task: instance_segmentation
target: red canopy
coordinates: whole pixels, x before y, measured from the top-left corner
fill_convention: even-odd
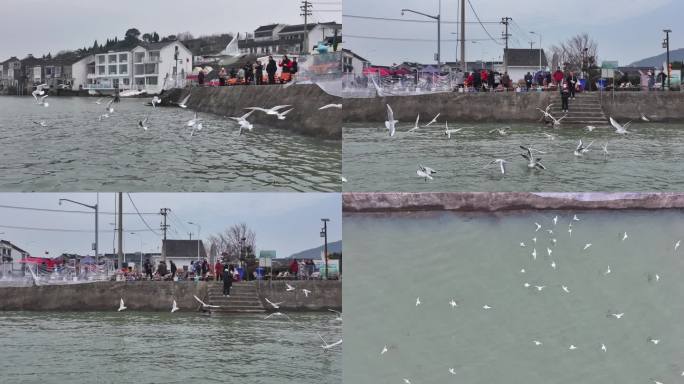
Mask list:
[[[363,75],[375,74],[379,73],[381,77],[382,76],[387,76],[391,75],[389,70],[385,68],[375,67],[368,67],[363,70]]]
[[[44,265],[51,269],[55,267],[56,265],[60,263],[50,258],[46,258],[34,257],[29,256],[24,258],[23,258],[19,261],[22,263],[33,264]]]

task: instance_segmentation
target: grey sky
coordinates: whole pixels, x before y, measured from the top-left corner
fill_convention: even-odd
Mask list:
[[[668,28],[675,30],[671,37],[671,49],[683,47],[684,30],[677,30],[678,22],[684,13],[684,0],[577,0],[570,2],[555,0],[470,0],[482,22],[499,21],[505,16],[512,17],[514,21],[509,32],[513,34],[510,46],[514,48],[529,48],[532,40],[536,48],[540,45],[538,35],[530,35],[528,31],[537,31],[542,33],[542,45],[545,49],[576,34],[586,32],[597,41],[599,48],[599,60],[618,60],[621,65],[662,53],[661,43],[664,36],[662,30]],[[434,63],[433,55],[436,51],[436,24],[360,20],[344,16],[345,46],[376,63],[386,65],[407,60]],[[401,18],[401,8],[407,8],[433,15],[438,13],[438,0],[344,0],[344,15],[356,15],[395,18]],[[500,59],[503,53],[503,47],[490,40],[467,42],[466,57],[467,61]],[[442,44],[442,61],[454,61],[456,53],[456,36],[450,33],[457,31],[457,25],[444,23],[442,27],[442,39],[450,39]],[[446,21],[458,20],[457,6],[460,0],[442,0],[442,18]],[[349,35],[403,38],[433,39],[435,42],[403,42],[356,38]],[[466,24],[466,39],[488,39],[480,24]],[[484,24],[493,38],[500,38],[503,32],[503,24]],[[467,22],[476,22],[475,18],[466,1]],[[403,18],[410,19],[430,20],[422,16],[408,13]]]
[[[50,52],[54,54],[63,49],[76,49],[92,45],[96,39],[101,43],[115,36],[122,38],[127,28],[136,27],[143,33],[156,31],[162,36],[188,31],[196,36],[216,33],[239,32],[251,32],[260,25],[276,22],[291,24],[303,23],[299,8],[300,0],[262,0],[240,1],[212,0],[191,1],[165,0],[118,0],[110,3],[86,0],[61,0],[57,2],[45,0],[2,0],[2,21],[0,25],[0,34],[3,38],[0,47],[0,62],[14,55],[22,59],[29,53],[40,55]],[[321,12],[325,10],[341,10],[340,4],[315,4],[312,21],[341,21],[341,12]]]
[[[341,240],[341,195],[332,193],[235,193],[213,194],[130,194],[140,212],[158,212],[161,207],[171,208],[173,213],[167,222],[171,227],[167,237],[188,239],[188,232],[192,231],[195,239],[197,227],[186,223],[190,221],[201,224],[201,238],[206,239],[209,235],[222,231],[235,223],[246,222],[256,233],[258,250],[276,250],[279,258],[302,250],[322,245],[324,240],[320,236],[321,218],[329,218],[329,242]],[[42,256],[46,250],[53,257],[65,252],[88,254],[94,236],[92,232],[80,233],[47,232],[4,228],[0,226],[0,239],[12,241],[35,256]],[[9,226],[93,230],[94,224],[94,214],[84,214],[41,212],[0,208],[1,225]],[[68,203],[58,206],[59,198],[67,198],[92,205],[96,202],[97,195],[93,193],[69,194],[59,193],[0,193],[0,205],[83,211],[90,209]],[[128,233],[132,230],[147,229],[137,215],[124,215],[125,245],[126,252],[137,252],[140,248],[140,237]],[[112,252],[114,215],[100,214],[100,252]],[[161,238],[148,231],[140,232],[145,252],[160,252]],[[100,212],[114,212],[115,193],[99,193]],[[158,231],[161,220],[161,215],[144,215],[145,219],[153,229]],[[136,212],[125,194],[124,194],[124,212]]]

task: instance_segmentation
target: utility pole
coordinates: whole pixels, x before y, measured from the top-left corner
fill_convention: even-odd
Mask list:
[[[327,230],[327,222],[331,220],[327,218],[320,219],[323,223],[323,228],[320,235],[324,238],[324,246],[325,268],[325,275],[326,281],[328,278],[328,251]]]
[[[123,209],[122,203],[123,199],[122,196],[122,192],[118,192],[118,224],[117,228],[118,232],[118,251],[117,253],[118,269],[121,269],[123,266],[123,234],[122,236],[123,230],[123,213],[122,215]]]
[[[505,41],[504,62],[504,71],[507,72],[508,66],[508,57],[507,57],[509,46],[508,47],[509,37],[511,36],[508,32],[509,22],[513,19],[509,17],[504,17],[501,22],[505,27],[505,32],[502,34]]]
[[[162,254],[162,260],[165,264],[166,260],[166,251],[165,244],[167,237],[167,231],[169,227],[169,225],[167,225],[167,221],[166,221],[168,213],[172,210],[168,208],[162,208],[161,210],[160,208],[160,213],[163,217],[163,224],[161,225],[161,229],[163,232]]]
[[[465,60],[465,0],[461,0],[461,6],[460,4],[461,12],[460,37],[461,48],[460,53],[460,59],[464,75],[467,68]]]
[[[309,51],[308,44],[309,46],[308,39],[308,33],[309,35],[308,26],[308,17],[312,15],[312,8],[313,6],[311,2],[307,0],[303,0],[300,9],[301,11],[300,16],[304,16],[304,32],[302,45],[302,49],[300,50],[300,54],[305,52],[308,53]]]
[[[670,39],[669,34],[673,31],[669,29],[666,29],[662,31],[665,32],[666,36],[663,45],[664,48],[666,48],[667,55],[666,62],[667,82],[668,86],[668,90],[670,90],[671,85],[670,80],[671,75],[670,64]]]

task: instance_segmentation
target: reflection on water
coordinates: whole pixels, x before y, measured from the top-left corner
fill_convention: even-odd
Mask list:
[[[95,98],[52,98],[49,109],[36,105],[32,98],[2,97],[0,103],[0,186],[3,191],[80,191],[103,190],[152,191],[340,191],[341,142],[303,136],[287,131],[257,125],[252,133],[240,136],[235,123],[217,115],[201,114],[203,129],[192,136],[187,124],[195,113],[179,108],[153,108],[142,105],[148,99],[123,99],[121,103],[113,105],[115,113],[99,122],[98,118],[104,111],[104,105],[95,105]],[[149,128],[146,132],[136,124],[149,114]],[[45,127],[35,124],[45,120]]]
[[[317,331],[327,340],[342,338],[341,324],[328,314],[309,313],[291,314],[294,323],[278,320],[263,320],[263,316],[202,316],[195,313],[190,314],[142,313],[129,311],[120,313],[50,313],[0,312],[0,383],[172,383],[205,382],[230,383],[234,382],[267,384],[284,383],[341,383],[342,367],[341,347],[323,353]]]
[[[451,129],[469,126],[446,140],[443,121],[440,127],[423,128],[413,133],[405,133],[406,127],[399,128],[395,137],[390,139],[382,123],[367,124],[344,128],[343,172],[348,181],[344,186],[345,191],[432,191],[504,191],[508,192],[551,191],[674,191],[684,189],[684,178],[678,176],[684,172],[684,164],[677,160],[684,157],[684,136],[681,124],[635,123],[632,133],[625,136],[616,135],[613,128],[601,127],[590,133],[580,127],[544,128],[539,125],[511,124],[508,136],[488,133],[494,129],[506,126],[502,124],[468,124],[448,123]],[[531,146],[546,153],[537,155],[548,169],[544,172],[530,171],[521,155],[520,145]],[[438,170],[433,181],[427,183],[415,174],[419,164]],[[573,153],[581,137],[586,144],[595,141],[588,153],[578,158]],[[484,167],[497,157],[509,161],[506,176],[501,174],[498,166]],[[601,146],[607,143],[609,155],[605,159]],[[550,134],[555,138],[551,140],[545,134]]]
[[[684,221],[679,211],[601,212],[517,212],[504,214],[476,214],[428,213],[417,215],[346,215],[344,230],[347,275],[354,276],[354,284],[345,284],[345,382],[361,384],[400,383],[404,377],[415,383],[619,383],[678,382],[684,369],[683,283],[684,255],[681,248],[675,253],[674,244],[684,236]],[[607,316],[611,312],[626,314],[620,320]],[[385,344],[390,348],[386,354],[379,355]],[[542,229],[535,233],[535,222],[542,224]],[[459,304],[455,309],[448,304],[453,299]],[[554,227],[552,219],[557,214],[560,218]],[[655,346],[649,338],[661,339]],[[530,256],[536,247],[537,260]],[[581,221],[571,221],[574,213]],[[626,231],[629,239],[620,241]],[[417,296],[423,304],[415,306]],[[533,339],[543,343],[535,347]],[[545,286],[541,292],[534,285]]]

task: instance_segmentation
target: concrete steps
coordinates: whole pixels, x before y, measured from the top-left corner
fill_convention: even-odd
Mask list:
[[[600,100],[599,95],[588,93],[577,94],[575,100],[569,100],[569,112],[566,113],[561,111],[562,100],[559,97],[550,110],[550,113],[558,118],[566,115],[562,122],[564,124],[593,125],[602,125],[608,123],[608,119],[605,115]]]
[[[212,313],[264,313],[265,310],[258,294],[255,284],[248,282],[233,283],[230,292],[230,297],[223,296],[223,282],[218,282],[210,284],[208,288],[209,303],[212,305],[217,305],[221,307],[212,309]]]

